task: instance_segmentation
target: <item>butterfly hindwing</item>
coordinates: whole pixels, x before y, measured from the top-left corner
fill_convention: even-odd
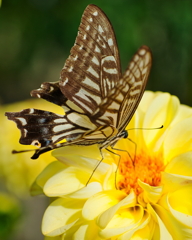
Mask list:
[[[124,130],[128,124],[136,110],[139,104],[144,92],[147,82],[151,67],[152,61],[152,55],[150,49],[146,46],[142,46],[136,53],[131,60],[129,65],[123,76],[122,80],[127,83],[127,88],[129,85],[129,89],[126,93],[124,90],[124,98],[119,109],[118,114],[117,127],[120,132]],[[117,88],[122,88],[117,86]]]
[[[87,138],[88,139],[93,139],[95,134],[100,140],[106,136],[99,136],[99,130],[101,133],[101,129],[97,129],[94,124],[91,123],[89,119],[85,116],[78,113],[72,111],[65,115],[61,115],[46,111],[30,108],[31,109],[26,109],[19,112],[11,112],[6,114],[9,120],[13,120],[17,125],[21,132],[20,143],[26,145],[34,145],[38,147],[45,147],[49,145],[53,145],[61,140],[66,139],[67,141],[71,141],[78,138],[83,138],[84,135],[87,136],[88,131],[93,137]],[[85,145],[89,145],[86,142],[86,136],[85,139]]]
[[[103,100],[94,113],[92,118],[95,118],[97,123],[104,125],[108,123],[110,118],[111,125],[117,128],[119,132],[125,129],[126,125],[128,124],[132,117],[139,103],[144,91],[147,81],[151,66],[152,59],[150,49],[146,46],[142,46],[135,54],[132,59],[124,75],[114,87],[109,92],[107,97],[103,99]]]

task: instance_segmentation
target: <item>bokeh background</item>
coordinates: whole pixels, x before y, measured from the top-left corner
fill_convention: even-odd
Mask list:
[[[2,103],[10,103],[28,98],[30,90],[37,88],[44,81],[55,81],[59,79],[60,70],[63,66],[65,60],[69,54],[70,48],[73,46],[81,16],[84,9],[90,2],[86,0],[11,0],[7,1],[3,1],[0,13],[0,80],[1,82],[0,95]],[[192,2],[191,0],[155,0],[104,0],[96,0],[91,2],[98,5],[106,12],[114,27],[120,51],[123,71],[125,69],[133,53],[143,44],[148,45],[152,50],[154,58],[152,72],[146,89],[155,90],[167,91],[178,96],[183,103],[192,105]]]
[[[54,107],[38,101],[30,101],[12,104],[30,98],[30,91],[39,87],[42,82],[49,81],[55,81],[59,79],[60,71],[74,43],[83,10],[88,4],[93,3],[101,7],[110,19],[115,31],[121,57],[122,69],[124,70],[135,51],[143,44],[148,45],[153,53],[153,65],[147,88],[154,91],[165,91],[178,96],[182,103],[192,106],[192,0],[186,0],[104,0],[95,0],[91,1],[85,0],[4,0],[0,9],[0,95],[1,111],[0,121],[1,125],[0,146],[1,157],[0,162],[0,191],[4,194],[0,198],[0,222],[0,239],[29,240],[35,239],[39,240],[43,239],[40,230],[41,219],[47,203],[45,198],[30,198],[29,193],[29,185],[50,160],[50,156],[35,163],[30,163],[30,155],[16,157],[10,154],[12,148],[19,148],[16,145],[19,135],[14,123],[8,122],[3,115],[5,110],[18,111],[24,108],[33,107],[44,109]],[[10,204],[3,206],[5,202]]]

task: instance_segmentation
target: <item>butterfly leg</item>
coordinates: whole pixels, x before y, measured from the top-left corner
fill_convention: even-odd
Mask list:
[[[117,170],[118,170],[121,157],[122,156],[112,151],[107,148],[106,149],[106,150],[115,155],[119,157],[118,163],[115,173],[115,188],[118,190],[116,182],[117,182]],[[125,150],[122,150],[111,147],[113,150],[118,150],[123,151]]]
[[[134,166],[135,162],[137,148],[137,145],[134,141],[129,138],[126,139],[128,140],[135,145],[135,148],[134,159],[133,159],[128,151],[121,149],[115,148],[111,146],[112,150],[126,152],[130,158],[133,163]],[[106,148],[106,150],[107,150],[112,153],[118,156],[119,156],[119,160],[117,166],[117,168],[115,172],[115,185],[116,189],[118,189],[116,184],[117,180],[117,171],[118,171],[121,159],[121,155],[118,154]]]
[[[104,158],[102,151],[102,148],[99,148],[100,154],[102,158],[101,159],[93,170],[92,173],[89,178],[86,184],[86,187],[90,181],[96,170],[99,166],[103,160]],[[120,159],[121,156],[118,154],[106,148],[105,149],[111,153],[117,155]],[[115,178],[115,187],[117,190],[116,181],[116,175],[117,171],[116,169]]]
[[[118,160],[117,168],[115,172],[115,188],[118,189],[117,186],[117,170],[119,169],[119,165],[121,160],[121,155],[108,149],[107,147],[106,149],[107,151],[114,154],[119,157],[119,162]],[[111,146],[112,149],[117,151],[126,152],[129,156],[132,160],[130,153],[125,150],[121,149],[115,148]]]
[[[127,139],[127,140],[134,144],[135,147],[134,158],[132,161],[134,166],[135,163],[136,156],[137,150],[137,145],[132,139],[128,138]],[[128,152],[129,157],[131,158],[130,154]]]
[[[86,184],[86,186],[87,186],[91,179],[96,170],[99,166],[103,160],[104,159],[103,155],[102,150],[103,149],[99,148],[100,154],[102,158],[101,159],[97,164],[95,168],[93,170]]]

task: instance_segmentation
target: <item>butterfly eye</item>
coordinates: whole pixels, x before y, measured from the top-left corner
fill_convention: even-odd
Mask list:
[[[32,141],[31,145],[33,145],[40,148],[41,147],[41,143],[37,140],[33,140],[35,141]]]
[[[44,147],[49,145],[53,142],[47,139],[40,139],[42,140],[37,141],[39,140],[33,140],[31,144],[32,145],[33,145],[39,148],[42,147]]]

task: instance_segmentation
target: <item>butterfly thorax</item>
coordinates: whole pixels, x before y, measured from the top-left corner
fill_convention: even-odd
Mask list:
[[[118,131],[115,127],[111,126],[101,126],[96,129],[87,132],[80,138],[84,140],[76,143],[78,145],[88,145],[99,144],[101,149],[105,148],[109,146],[114,146],[119,139],[123,138],[127,138],[128,134],[126,130],[121,131],[123,132],[118,132]]]
[[[108,147],[109,146],[113,147],[118,141],[119,140],[123,138],[127,138],[128,137],[128,133],[127,130],[122,130],[124,131],[120,132],[115,136],[111,137],[107,139],[102,143],[100,148],[103,149]]]

